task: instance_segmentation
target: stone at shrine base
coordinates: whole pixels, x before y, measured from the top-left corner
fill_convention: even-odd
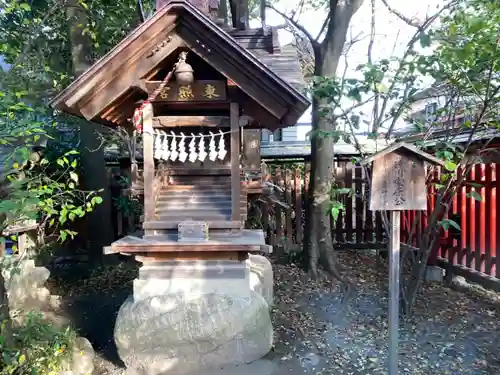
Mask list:
[[[269,305],[261,294],[250,289],[248,263],[236,262],[219,262],[218,274],[213,274],[214,262],[205,262],[190,266],[188,261],[181,264],[172,262],[161,266],[146,266],[141,269],[139,277],[134,284],[134,296],[129,297],[118,313],[115,329],[115,341],[121,358],[131,373],[143,375],[186,375],[255,361],[266,355],[272,347],[273,333],[269,312]],[[168,275],[172,277],[160,279],[161,275]],[[205,283],[202,282],[201,274],[205,276]]]

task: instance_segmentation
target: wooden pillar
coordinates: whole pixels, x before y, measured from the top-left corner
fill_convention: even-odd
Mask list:
[[[227,4],[228,0],[221,0],[219,3],[219,8],[218,12],[219,18],[223,20],[223,27],[226,28],[227,28],[228,24],[228,13]]]
[[[247,169],[256,170],[261,168],[260,140],[261,136],[261,131],[252,129],[245,130],[241,130],[242,135],[241,139],[245,139],[242,146],[243,160],[244,168]]]
[[[154,220],[155,203],[154,198],[154,179],[155,175],[154,156],[153,152],[154,148],[153,129],[153,109],[152,104],[148,104],[143,109],[142,115],[143,117],[143,165],[144,187],[144,221],[146,222]]]
[[[239,159],[240,151],[239,116],[239,103],[230,103],[230,121],[231,137],[230,141],[231,159],[231,181],[232,221],[241,221],[240,208],[240,190],[241,186],[240,175],[240,163]]]

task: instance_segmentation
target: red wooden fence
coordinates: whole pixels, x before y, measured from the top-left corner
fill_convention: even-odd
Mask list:
[[[431,264],[444,259],[452,264],[457,265],[495,277],[500,279],[500,257],[495,256],[500,243],[500,221],[495,213],[500,209],[500,200],[496,197],[500,182],[497,178],[497,168],[500,172],[500,164],[475,164],[467,175],[462,186],[458,190],[447,217],[457,222],[461,230],[441,230],[441,235],[430,259]],[[341,160],[336,163],[336,175],[341,187],[351,188],[354,194],[342,198],[345,207],[332,227],[332,237],[337,248],[385,248],[387,244],[380,213],[371,212],[368,208],[369,185],[362,167],[355,166],[349,161]],[[273,172],[262,177],[281,187],[285,191],[280,198],[290,207],[286,208],[277,206],[261,205],[262,214],[258,224],[249,222],[253,219],[249,216],[248,225],[262,228],[266,234],[267,241],[270,245],[288,247],[302,244],[304,229],[304,210],[309,178],[309,172],[307,164],[304,169],[275,168]],[[435,190],[431,183],[428,189],[428,212],[406,211],[401,216],[401,241],[417,248],[420,244],[420,235],[427,224],[427,215],[432,212],[435,202]],[[127,230],[128,220],[126,224],[118,211],[117,230],[117,237],[121,237]],[[414,223],[418,226],[415,235],[410,239],[409,234]],[[477,201],[473,196],[482,198]]]
[[[460,230],[456,230],[451,227],[447,230],[441,230],[440,241],[436,244],[429,263],[434,263],[438,260],[447,260],[450,264],[457,265],[498,278],[500,278],[500,257],[496,256],[497,248],[500,244],[500,237],[496,234],[500,232],[500,222],[497,218],[496,212],[500,209],[500,199],[497,200],[497,190],[500,186],[500,179],[497,179],[497,169],[500,170],[500,164],[475,164],[467,174],[462,185],[458,188],[449,211],[447,218],[454,221],[460,226]],[[419,235],[427,225],[428,217],[434,206],[436,197],[434,187],[430,186],[428,190],[428,212],[407,211],[402,217],[402,242],[417,247],[419,246]],[[410,240],[409,234],[415,222],[417,226],[416,235]]]

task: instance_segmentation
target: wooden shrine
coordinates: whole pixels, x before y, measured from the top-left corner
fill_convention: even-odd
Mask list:
[[[144,198],[143,233],[120,239],[105,249],[106,253],[134,254],[141,261],[163,261],[171,259],[221,259],[242,260],[251,252],[270,252],[270,246],[265,245],[264,231],[243,229],[247,211],[247,186],[242,180],[242,130],[266,128],[273,130],[295,124],[310,104],[306,97],[262,62],[262,56],[257,57],[218,25],[210,20],[210,14],[186,1],[170,1],[77,79],[52,102],[53,107],[101,124],[135,129],[138,150],[142,150],[143,168],[136,177],[142,182]]]

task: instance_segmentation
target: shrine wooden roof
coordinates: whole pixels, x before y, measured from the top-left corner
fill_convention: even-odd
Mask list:
[[[238,31],[234,30],[224,31],[190,3],[182,0],[175,0],[170,2],[149,19],[138,27],[121,42],[73,82],[51,102],[51,107],[106,125],[129,125],[140,94],[138,82],[145,79],[150,79],[162,69],[162,62],[180,48],[187,48],[197,55],[227,78],[236,84],[246,100],[239,100],[244,114],[250,116],[264,127],[275,128],[294,125],[311,103],[300,91],[304,84],[295,50],[287,49],[281,50],[277,44],[277,31],[252,30]]]
[[[432,155],[421,150],[414,145],[402,142],[398,142],[393,144],[378,152],[368,157],[361,161],[361,165],[366,165],[384,156],[397,151],[401,151],[405,153],[414,155],[418,159],[431,164],[444,166],[444,162],[440,159]]]

